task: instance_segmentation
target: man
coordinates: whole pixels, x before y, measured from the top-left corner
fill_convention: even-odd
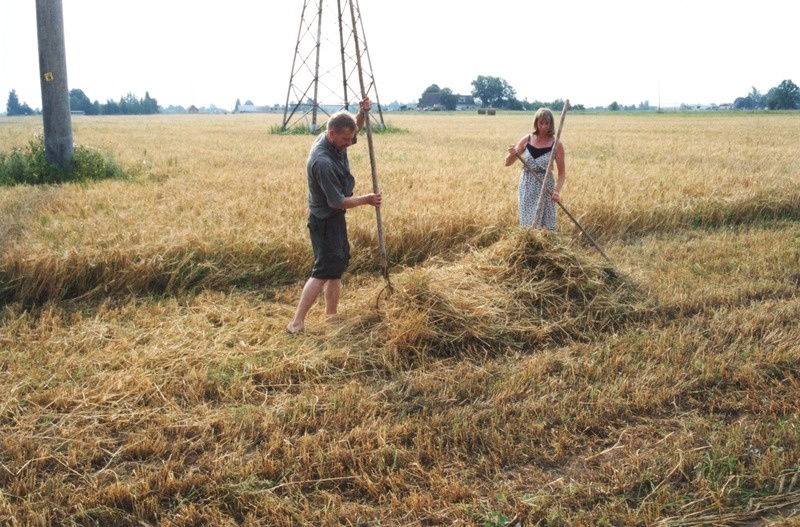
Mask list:
[[[312,146],[308,157],[307,166],[309,215],[308,224],[314,257],[314,263],[310,277],[305,284],[292,321],[287,325],[286,332],[292,335],[305,330],[305,316],[322,291],[324,292],[326,318],[330,321],[335,321],[342,284],[341,278],[349,263],[350,251],[345,218],[345,210],[364,205],[381,206],[382,197],[380,193],[375,193],[353,196],[355,181],[350,169],[346,149],[353,144],[371,106],[369,99],[365,98],[360,104],[360,110],[355,117],[347,111],[336,112],[328,121],[326,133],[317,137]]]

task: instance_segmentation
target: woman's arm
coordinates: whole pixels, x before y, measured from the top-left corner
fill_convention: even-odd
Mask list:
[[[517,156],[522,154],[528,141],[528,136],[527,134],[521,138],[516,145],[510,145],[508,148],[508,152],[505,158],[504,164],[506,167],[510,166],[517,160]]]

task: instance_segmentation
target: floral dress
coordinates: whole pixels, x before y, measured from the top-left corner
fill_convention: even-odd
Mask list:
[[[521,226],[533,227],[539,197],[542,187],[540,181],[546,180],[548,191],[553,192],[555,184],[552,170],[545,180],[545,176],[553,146],[542,148],[535,148],[529,141],[521,157],[525,163],[520,174],[518,193],[519,221]],[[543,204],[543,212],[541,218],[541,222],[537,227],[545,227],[551,230],[556,230],[556,221],[555,204],[546,194]],[[538,179],[527,170],[528,165],[532,168]]]

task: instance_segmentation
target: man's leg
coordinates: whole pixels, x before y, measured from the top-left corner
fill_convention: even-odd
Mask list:
[[[338,318],[337,316],[338,304],[342,287],[341,279],[332,279],[327,281],[324,287],[325,293],[326,318],[328,322],[337,322]]]
[[[314,304],[323,288],[328,280],[319,279],[311,277],[306,283],[303,288],[300,299],[293,318],[286,328],[289,333],[295,333],[304,329],[304,322],[306,314]],[[326,289],[326,306],[327,304],[327,287]]]

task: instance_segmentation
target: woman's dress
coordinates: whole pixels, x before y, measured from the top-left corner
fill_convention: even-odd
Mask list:
[[[545,173],[547,169],[552,151],[552,146],[544,148],[536,148],[529,142],[521,157],[525,162],[520,175],[518,193],[519,221],[521,226],[533,227],[539,197],[542,187],[540,181],[545,181],[551,193],[554,189],[554,177],[552,171],[545,180]],[[543,211],[540,224],[535,227],[543,226],[551,230],[556,230],[556,221],[555,204],[547,194],[543,202]],[[540,179],[538,179],[527,170],[529,165]]]

